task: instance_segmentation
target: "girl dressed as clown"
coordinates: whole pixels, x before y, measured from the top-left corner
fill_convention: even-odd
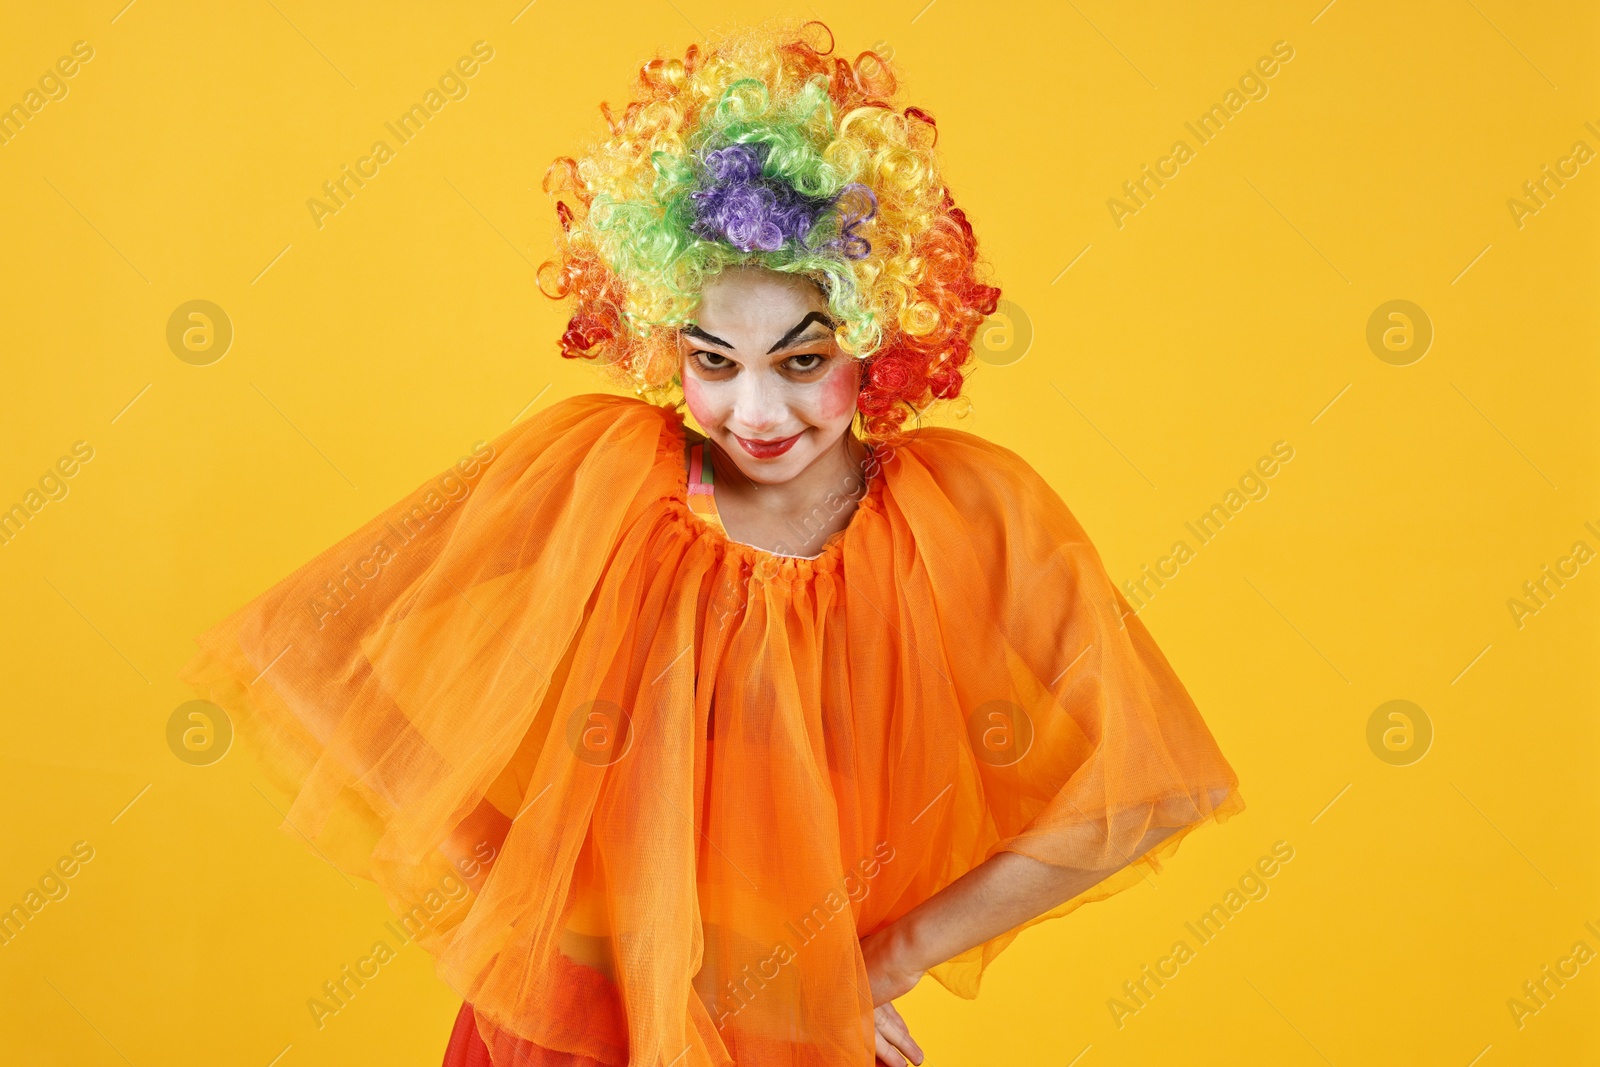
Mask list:
[[[633,102],[605,113],[605,136],[547,172],[558,229],[539,287],[571,307],[560,353],[603,370],[620,391],[573,396],[542,408],[446,472],[428,482],[205,634],[184,678],[230,714],[268,772],[294,798],[285,825],[341,868],[374,880],[398,914],[424,914],[415,934],[463,1002],[446,1065],[901,1065],[924,1057],[892,1003],[929,975],[959,996],[975,998],[984,969],[1023,928],[1120,891],[1152,870],[1196,827],[1242,810],[1237,779],[1177,676],[1107,575],[1096,549],[1055,491],[1019,455],[966,432],[921,424],[927,407],[960,396],[976,333],[1000,295],[982,279],[974,230],[941,178],[934,117],[900,100],[889,60],[871,51],[842,57],[822,24],[752,29],[642,65]]]

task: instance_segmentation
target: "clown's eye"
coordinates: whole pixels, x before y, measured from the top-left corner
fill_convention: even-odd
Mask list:
[[[734,362],[723,355],[703,350],[696,350],[691,354],[699,369],[709,372],[715,372],[725,370],[735,366]]]
[[[816,370],[823,366],[828,359],[824,353],[805,353],[791,357],[787,362],[790,364],[791,370],[802,373],[808,373]]]

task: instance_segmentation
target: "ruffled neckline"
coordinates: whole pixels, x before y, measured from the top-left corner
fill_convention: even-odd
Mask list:
[[[671,462],[675,473],[675,493],[670,502],[672,512],[681,524],[715,543],[723,553],[738,560],[752,574],[765,579],[808,579],[816,572],[835,573],[851,533],[857,533],[864,512],[881,514],[883,492],[886,478],[882,463],[875,464],[876,470],[870,475],[863,471],[867,490],[857,499],[855,511],[842,529],[830,535],[817,556],[803,557],[780,554],[735,540],[723,529],[692,511],[688,501],[688,472],[683,461],[687,438],[684,415],[675,407],[657,406],[664,418],[657,462]]]

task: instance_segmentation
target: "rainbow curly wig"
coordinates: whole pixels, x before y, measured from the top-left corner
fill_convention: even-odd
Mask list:
[[[833,35],[821,22],[747,29],[677,58],[652,58],[639,71],[638,95],[618,116],[600,104],[611,135],[577,156],[556,159],[543,178],[559,219],[555,258],[540,265],[537,284],[548,297],[573,299],[572,315],[558,346],[563,356],[603,364],[626,386],[653,402],[682,402],[676,330],[693,322],[703,284],[730,265],[750,264],[806,276],[825,292],[841,350],[866,362],[857,408],[867,437],[890,438],[933,400],[958,396],[975,331],[995,309],[1001,290],[980,282],[974,230],[940,178],[934,118],[921,109],[894,102],[897,84],[887,56],[866,50],[852,62],[833,55]]]

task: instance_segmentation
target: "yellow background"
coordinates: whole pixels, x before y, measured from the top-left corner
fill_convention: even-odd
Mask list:
[[[1600,963],[1590,962],[1519,1029],[1506,1002],[1597,928],[1594,662],[1600,565],[1590,563],[1519,629],[1506,603],[1600,524],[1594,449],[1598,164],[1590,163],[1520,228],[1506,202],[1600,125],[1594,6],[1481,0],[1189,5],[903,3],[789,5],[657,0],[604,9],[558,0],[432,5],[108,1],[8,7],[0,37],[0,104],[18,100],[79,39],[95,55],[0,153],[4,243],[1,505],[10,507],[79,439],[95,456],[0,554],[5,695],[0,906],[18,901],[77,840],[95,855],[0,954],[0,1061],[35,1064],[438,1064],[459,1001],[411,945],[319,1032],[304,1002],[383,934],[384,906],[284,833],[243,752],[194,768],[167,749],[166,720],[189,695],[173,678],[197,633],[525,412],[601,385],[554,354],[561,312],[533,289],[554,216],[536,186],[548,162],[599,130],[598,101],[624,102],[635,63],[747,16],[815,13],[850,54],[882,42],[902,65],[910,100],[937,116],[948,176],[1004,289],[1036,335],[1023,359],[977,364],[962,426],[1021,452],[1047,476],[1085,525],[1119,583],[1153,563],[1279,439],[1295,458],[1151,600],[1143,615],[1240,774],[1249,811],[1192,837],[1159,879],[1021,936],[968,1003],[925,980],[901,1005],[934,1064],[1554,1064],[1599,1062]],[[495,49],[469,86],[320,230],[305,204],[480,39]],[[1156,960],[1278,840],[1295,849],[1269,888],[1119,1029],[1106,1003]],[[1120,230],[1105,202],[1157,159],[1278,40],[1295,57]],[[194,298],[216,302],[236,329],[230,352],[209,367],[181,363],[164,340],[172,310]],[[1368,316],[1389,299],[1412,300],[1432,319],[1432,349],[1408,367],[1381,362],[1365,342]],[[1420,705],[1436,735],[1421,761],[1393,767],[1367,747],[1367,719],[1392,698]]]

